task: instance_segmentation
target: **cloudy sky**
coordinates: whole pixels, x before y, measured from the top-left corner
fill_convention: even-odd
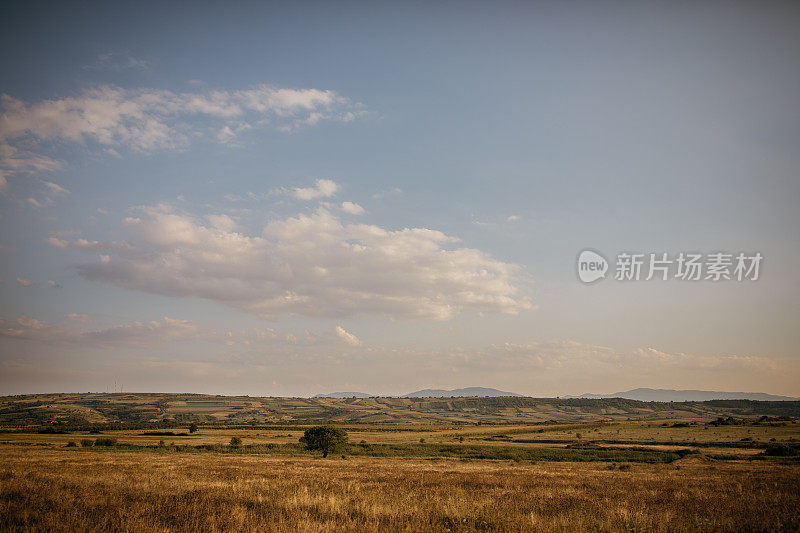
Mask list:
[[[0,394],[73,391],[179,391],[261,395],[302,395],[335,391],[399,394],[422,388],[493,387],[536,396],[613,392],[638,387],[757,391],[800,396],[800,213],[800,5],[789,3],[336,3],[322,2],[219,5],[60,3],[11,2],[0,22]],[[620,252],[763,254],[758,280],[613,280],[614,259]],[[576,257],[589,247],[613,263],[607,278],[587,286],[577,279]]]

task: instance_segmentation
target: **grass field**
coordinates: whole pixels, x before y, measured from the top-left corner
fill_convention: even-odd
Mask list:
[[[338,422],[350,437],[348,446],[325,459],[297,442],[312,422],[297,419],[245,424],[213,420],[200,424],[192,434],[182,417],[139,419],[132,416],[141,406],[103,404],[102,421],[40,421],[38,409],[64,409],[62,404],[17,397],[5,400],[6,414],[17,418],[0,426],[0,531],[478,531],[800,531],[800,425],[796,417],[758,414],[774,407],[745,404],[749,417],[719,419],[719,408],[706,406],[716,417],[609,419],[604,415],[588,421],[561,420],[488,423],[481,419],[465,421]],[[450,416],[470,420],[472,403],[451,406]],[[659,413],[685,411],[687,406],[668,406]],[[609,407],[602,403],[583,408],[581,418],[593,409]],[[492,400],[483,410],[488,413],[497,406]]]
[[[613,531],[796,531],[800,526],[800,469],[798,465],[757,462],[710,462],[691,456],[668,464],[634,464],[626,469],[604,463],[541,462],[519,463],[505,461],[352,457],[347,460],[260,455],[100,452],[69,452],[59,449],[3,445],[0,469],[0,513],[3,531],[43,530],[214,531],[331,531],[344,530],[473,531],[590,530]]]

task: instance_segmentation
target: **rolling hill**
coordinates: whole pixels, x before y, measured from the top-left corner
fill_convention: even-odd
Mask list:
[[[535,423],[553,420],[579,422],[621,420],[709,420],[721,417],[738,417],[777,416],[800,417],[800,401],[715,400],[700,402],[645,402],[620,398],[584,399],[533,398],[512,396],[490,397],[424,398],[290,398],[152,393],[76,393],[72,394],[41,394],[0,397],[0,424],[7,426],[42,425],[56,422],[71,424],[107,424],[111,423],[148,424],[156,423],[181,424],[192,422],[207,424],[231,424],[362,423],[488,423]]]
[[[722,400],[745,400],[768,401],[795,401],[800,399],[792,397],[775,395],[764,393],[731,392],[694,390],[681,390],[638,388],[632,390],[605,395],[589,394],[584,394],[573,398],[599,399],[606,398],[621,398],[652,402],[676,402]]]

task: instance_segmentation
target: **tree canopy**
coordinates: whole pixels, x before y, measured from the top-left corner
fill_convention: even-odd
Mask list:
[[[348,439],[347,433],[340,428],[332,426],[316,426],[306,430],[303,437],[300,438],[300,443],[304,445],[309,450],[317,450],[322,452],[323,457],[327,457],[328,453],[336,452],[345,448]]]

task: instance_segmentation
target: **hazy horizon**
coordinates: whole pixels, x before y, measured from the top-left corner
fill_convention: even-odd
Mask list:
[[[120,384],[129,391],[306,397],[329,391],[378,391],[393,396],[430,388],[490,387],[538,397],[612,393],[636,388],[747,391],[800,397],[800,242],[800,32],[800,5],[787,3],[596,4],[592,3],[392,4],[351,2],[180,7],[161,3],[54,5],[31,2],[8,7],[0,24],[0,239],[0,394],[103,391]],[[582,284],[575,263],[582,250],[595,250],[611,263],[622,254],[761,254],[758,280],[615,280],[613,265],[605,279]]]

